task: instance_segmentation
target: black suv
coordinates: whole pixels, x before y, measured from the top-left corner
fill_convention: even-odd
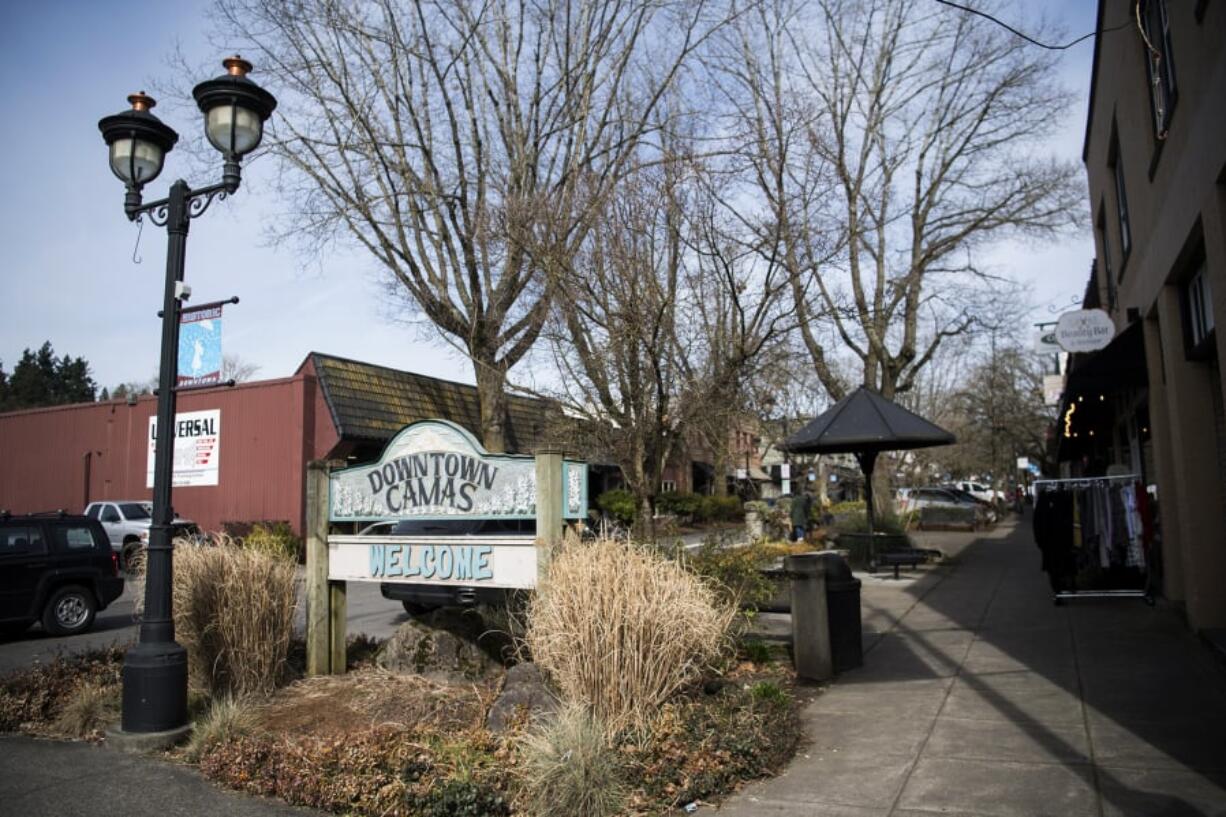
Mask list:
[[[104,609],[123,593],[123,580],[119,571],[118,555],[112,550],[107,535],[97,520],[62,513],[18,516],[0,512],[0,629],[9,634],[20,633],[39,620],[48,633],[59,636],[81,633],[91,628],[97,611]]]

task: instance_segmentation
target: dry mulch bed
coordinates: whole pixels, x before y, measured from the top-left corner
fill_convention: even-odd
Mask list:
[[[415,676],[395,674],[366,665],[346,675],[303,679],[283,688],[270,700],[254,705],[256,730],[223,740],[203,752],[198,766],[205,775],[227,787],[339,813],[407,817],[508,817],[516,812],[516,730],[500,737],[483,730],[484,715],[498,690],[487,684],[441,684]],[[774,774],[794,754],[799,738],[798,699],[812,696],[812,689],[795,687],[790,669],[776,657],[773,662],[742,662],[722,677],[683,691],[663,708],[647,741],[620,746],[633,782],[630,815],[674,815],[687,803],[722,797],[747,780]],[[107,650],[72,658],[64,658],[0,680],[0,731],[65,736],[63,711],[85,685],[118,691],[122,652]]]

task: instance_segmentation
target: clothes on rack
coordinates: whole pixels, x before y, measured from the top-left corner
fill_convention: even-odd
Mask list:
[[[1054,592],[1082,589],[1102,589],[1103,585],[1115,586],[1143,584],[1148,547],[1153,528],[1152,521],[1147,519],[1149,505],[1139,481],[1107,478],[1088,478],[1068,481],[1047,481],[1036,484],[1039,494],[1035,507],[1034,524],[1035,540],[1042,554],[1042,569],[1047,572]]]

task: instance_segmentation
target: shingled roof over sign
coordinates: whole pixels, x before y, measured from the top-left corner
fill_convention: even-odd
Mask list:
[[[476,387],[382,366],[312,352],[309,357],[338,433],[342,440],[385,442],[406,425],[421,420],[438,418],[450,420],[468,429],[481,439],[480,412]],[[506,434],[508,453],[529,453],[544,443],[551,405],[545,400],[510,396]]]

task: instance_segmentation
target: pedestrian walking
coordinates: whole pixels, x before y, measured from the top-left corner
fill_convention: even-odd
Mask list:
[[[807,490],[793,498],[790,512],[792,528],[792,541],[801,541],[805,538],[808,525],[810,512],[813,504],[813,495]]]

